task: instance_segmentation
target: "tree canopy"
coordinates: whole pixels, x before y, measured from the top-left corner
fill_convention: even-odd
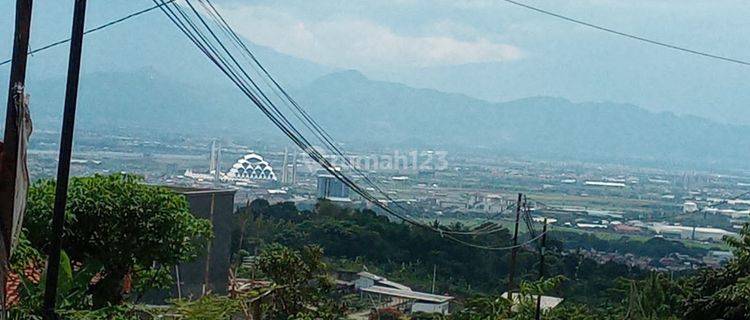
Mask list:
[[[169,272],[165,268],[194,259],[211,235],[210,221],[192,216],[186,198],[166,188],[144,184],[142,178],[132,175],[114,174],[72,178],[68,189],[69,194],[65,215],[65,224],[63,240],[63,249],[74,263],[78,263],[97,274],[98,281],[88,290],[92,293],[94,305],[116,304],[122,301],[123,284],[126,276],[131,276],[137,289],[146,289],[162,285],[169,280]],[[54,180],[42,180],[33,184],[29,190],[25,226],[27,239],[33,247],[43,252],[48,251],[55,187]]]

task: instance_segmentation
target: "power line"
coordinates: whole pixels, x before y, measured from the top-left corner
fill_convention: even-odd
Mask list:
[[[208,14],[221,29],[227,37],[234,41],[236,47],[250,59],[250,63],[258,66],[263,71],[258,73],[262,78],[263,74],[271,80],[275,86],[269,85],[272,90],[276,89],[280,91],[286,99],[285,101],[279,94],[276,95],[297,117],[308,129],[314,131],[313,133],[330,151],[343,158],[349,167],[365,180],[365,182],[379,192],[387,199],[406,212],[408,210],[394,200],[364,173],[354,166],[332,140],[330,136],[280,85],[263,66],[229,25],[212,3],[208,0],[198,0]],[[219,44],[223,50],[238,67],[242,73],[246,76],[270,107],[293,132],[304,140],[306,147],[300,147],[304,150],[312,147],[296,128],[291,124],[268,97],[245,72],[233,56],[221,42],[214,31],[210,28],[201,15],[190,2],[185,2],[204,27]],[[397,214],[385,206],[377,199],[351,181],[348,177],[333,173],[339,180],[346,179],[353,185],[346,184],[356,192],[369,201],[374,202],[388,213],[412,224],[420,224],[420,222],[405,216]],[[488,234],[500,231],[502,227],[497,225],[492,228],[485,228],[463,231],[439,229],[441,233],[457,235],[467,235]],[[183,18],[190,20],[177,5],[172,5]],[[319,162],[325,169],[333,166],[328,162]],[[318,153],[315,158],[325,158]],[[303,116],[301,118],[295,110]],[[293,108],[288,104],[292,103]]]
[[[395,201],[366,175],[350,162],[346,156],[337,146],[329,134],[286,92],[257,59],[246,45],[234,31],[210,0],[197,0],[206,12],[214,21],[229,39],[233,41],[236,48],[242,52],[249,60],[254,69],[256,65],[261,70],[255,69],[259,76],[265,75],[273,84],[266,83],[276,95],[293,113],[297,119],[321,141],[331,152],[345,160],[351,169],[358,173],[361,178],[374,189],[381,193],[385,198],[403,210],[408,211],[399,202]],[[351,179],[339,174],[333,174],[337,179],[341,180],[345,179],[351,182],[345,184],[369,201],[373,202],[390,214],[410,223],[416,225],[421,223],[407,216],[399,215],[382,204],[368,192],[355,185]],[[488,224],[473,228],[467,232],[439,229],[438,225],[433,226],[436,230],[444,233],[472,235],[497,232],[503,228]],[[289,128],[306,141],[300,133],[277,108],[256,84],[250,80],[266,102],[271,105],[274,112],[280,116],[282,121],[289,125]],[[220,42],[214,33],[190,2],[186,0],[186,3],[215,39]],[[528,211],[525,211],[524,218],[533,236],[536,232],[533,227],[533,221]],[[569,19],[573,22],[580,23],[593,27],[597,26],[540,9],[536,11]],[[538,9],[513,1],[508,2],[533,9]],[[312,157],[326,168],[329,166],[314,158],[323,157],[319,153],[317,157]],[[601,28],[605,30],[621,34],[613,29]],[[222,43],[218,44],[228,53],[229,53]],[[306,142],[307,147],[312,146]],[[240,66],[240,71],[245,72]],[[628,34],[622,34],[628,36],[633,36]]]
[[[480,245],[475,244],[463,241],[459,239],[453,239],[453,241],[463,245],[479,249],[494,251],[503,251],[515,249],[524,247],[534,242],[540,238],[548,232],[544,232],[524,242],[515,245],[500,247],[495,247]]]
[[[218,53],[215,47],[211,46],[194,23],[192,23],[179,6],[174,5],[174,9],[186,20],[185,23],[168,7],[165,11],[172,21],[176,23],[181,30],[233,81],[281,130],[312,158],[322,165],[327,170],[350,187],[367,199],[372,201],[372,197],[362,193],[362,190],[351,182],[351,180],[332,169],[332,165],[313,148],[311,148],[309,143],[287,120],[282,121],[276,116],[284,117],[269,100],[270,107],[274,109],[275,115],[269,111],[268,106],[254,95],[247,87],[247,83],[243,81],[238,80],[238,75],[232,67],[227,65],[227,60]],[[234,58],[233,60],[245,76],[248,76]],[[187,26],[193,29],[193,34],[188,30]]]
[[[270,100],[240,65],[188,0],[186,2],[200,20],[203,25],[238,68],[232,67],[228,61],[199,29],[196,25],[173,0],[154,0],[155,5],[85,31],[84,35],[98,31],[160,8],[180,30],[226,75],[265,113],[267,117],[312,158],[338,179],[343,182],[368,201],[374,203],[389,213],[410,224],[426,228],[439,233],[453,241],[465,245],[488,250],[508,250],[520,247],[536,240],[539,236],[533,238],[519,245],[506,247],[493,247],[474,244],[457,238],[452,235],[477,235],[494,233],[503,230],[502,226],[481,226],[467,232],[441,229],[421,223],[413,219],[394,212],[347,177],[337,172],[333,167],[288,120]],[[349,161],[347,157],[338,149],[330,135],[290,96],[259,62],[210,2],[206,1],[213,10],[206,8],[209,13],[217,15],[221,23],[216,23],[232,38],[239,43],[241,47],[271,80],[276,87],[287,99],[302,116],[306,121],[298,117],[307,127],[315,132],[317,137],[325,142],[329,149],[333,149],[340,156],[372,186],[387,198],[401,207],[397,202],[392,200],[385,192]],[[70,42],[70,37],[30,51],[26,54],[31,55]],[[175,12],[169,8],[168,4],[173,4]],[[0,66],[8,63],[12,60],[0,62]],[[260,94],[264,100],[259,99],[256,94]],[[248,81],[253,86],[248,88]]]
[[[531,215],[531,211],[525,195],[524,194],[523,209],[523,218],[529,232],[531,233],[532,237],[535,237],[537,233],[536,232],[534,225],[533,217]]]
[[[570,22],[613,34],[639,41],[675,50],[732,63],[750,66],[750,62],[742,60],[719,55],[687,48],[680,46],[659,41],[605,27],[573,18],[523,3],[512,0],[501,0],[509,3],[518,6],[540,13]]]
[[[477,232],[454,232],[437,228],[420,222],[409,217],[395,212],[353,181],[349,177],[335,169],[327,159],[321,155],[297,129],[286,118],[255,83],[244,69],[196,10],[189,1],[185,1],[198,19],[203,28],[199,27],[187,13],[179,5],[165,6],[161,8],[166,15],[226,76],[288,137],[314,160],[320,164],[324,169],[365,199],[381,208],[390,214],[409,224],[416,226],[438,233],[443,237],[460,244],[490,250],[507,250],[525,245],[529,242],[510,247],[494,247],[476,244],[457,238],[453,234],[477,235]],[[207,37],[203,32],[204,27],[211,37]],[[152,0],[157,4],[163,0]],[[259,93],[264,99],[258,98]],[[218,49],[220,46],[224,53]]]
[[[175,0],[169,0],[164,4],[160,4],[135,12],[120,18],[101,25],[90,29],[85,31],[84,35],[95,32],[120,23],[127,20],[138,16],[154,10],[160,7],[160,6],[174,2]],[[70,42],[72,40],[69,38],[57,41],[44,46],[39,48],[34,49],[28,52],[28,55],[32,55],[45,50]],[[12,59],[9,59],[4,61],[0,62],[0,66],[10,63]]]
[[[228,23],[210,0],[198,1],[214,19],[220,27],[230,39],[234,40],[235,44],[251,61],[251,65],[256,65],[262,72],[265,76],[273,82],[274,86],[269,85],[277,96],[310,131],[333,153],[343,159],[349,167],[365,180],[372,188],[379,192],[388,200],[394,203],[402,209],[407,210],[393,199],[356,166],[352,164],[346,155],[338,148],[330,134],[327,133],[291,96],[275,79],[259,61]],[[281,97],[282,94],[286,100]],[[294,109],[298,110],[295,113]]]

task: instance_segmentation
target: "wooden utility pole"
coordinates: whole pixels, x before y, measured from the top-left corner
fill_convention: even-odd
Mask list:
[[[79,80],[85,22],[86,0],[75,0],[68,68],[66,92],[57,175],[55,200],[52,221],[52,235],[50,243],[50,251],[47,266],[47,271],[43,310],[43,315],[46,320],[59,319],[55,312],[62,237],[63,232],[70,168]]]
[[[508,298],[511,302],[511,306],[513,303],[512,291],[514,287],[514,281],[516,261],[517,254],[518,248],[516,247],[518,244],[518,232],[522,201],[523,194],[519,192],[518,196],[517,201],[514,232],[513,241],[513,247],[511,251],[510,263],[508,279]]]
[[[5,284],[7,269],[11,254],[14,215],[16,202],[16,189],[18,173],[18,152],[19,140],[22,134],[19,130],[19,115],[23,108],[17,102],[23,103],[27,62],[33,0],[16,0],[16,8],[15,25],[11,66],[3,143],[0,149],[0,293],[0,319],[5,319]]]
[[[0,186],[0,226],[2,230],[2,238],[3,254],[9,257],[10,253],[14,210],[16,190],[15,190],[18,166],[18,145],[20,134],[18,127],[19,112],[22,108],[18,104],[19,89],[22,98],[24,94],[25,81],[32,9],[32,0],[16,0],[16,9],[15,32],[7,103],[2,156],[0,171],[1,175]]]
[[[544,279],[545,273],[544,267],[545,267],[546,242],[547,232],[547,218],[544,218],[543,224],[544,222],[541,240],[540,253],[539,276],[540,281]],[[535,320],[541,320],[541,302],[542,296],[541,292],[537,295],[536,308],[536,315]]]

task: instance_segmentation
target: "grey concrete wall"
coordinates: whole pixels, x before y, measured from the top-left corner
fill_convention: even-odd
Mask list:
[[[232,229],[235,221],[234,214],[234,200],[235,190],[190,189],[178,188],[172,188],[177,192],[184,195],[189,203],[191,212],[196,216],[210,220],[214,236],[211,240],[207,249],[203,252],[193,261],[179,266],[180,291],[183,298],[200,298],[204,291],[203,286],[206,285],[206,290],[218,294],[227,294],[231,253],[230,249]],[[179,297],[176,284],[170,292],[160,292],[147,295],[146,300],[150,303],[163,303],[166,299]],[[173,276],[177,279],[174,267]]]

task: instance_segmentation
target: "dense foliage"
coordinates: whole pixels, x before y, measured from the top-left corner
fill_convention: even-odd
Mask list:
[[[432,231],[395,222],[370,210],[355,210],[340,207],[326,201],[320,202],[313,211],[300,211],[291,203],[269,204],[263,200],[257,200],[250,204],[251,209],[241,208],[238,212],[250,212],[245,226],[242,249],[235,243],[235,249],[246,254],[254,252],[263,245],[276,242],[295,248],[313,244],[321,246],[330,260],[356,262],[352,267],[369,267],[426,290],[429,285],[426,280],[432,277],[433,266],[437,266],[438,291],[461,295],[469,295],[477,293],[495,293],[505,288],[508,271],[509,251],[492,251],[474,250],[447,240]],[[549,250],[547,269],[553,274],[565,275],[566,281],[553,292],[582,302],[601,303],[605,297],[600,293],[615,285],[615,281],[619,276],[640,278],[646,275],[643,271],[625,268],[614,263],[601,265],[590,259],[584,259],[577,255],[562,255]],[[521,250],[518,255],[519,274],[522,279],[533,280],[538,276],[538,252]],[[511,243],[511,234],[506,230],[489,235],[475,236],[468,240],[495,245],[506,245]],[[559,241],[550,238],[549,246],[556,250],[561,246]],[[458,223],[450,228],[467,229]]]
[[[320,202],[314,212],[310,211],[300,211],[291,203],[268,206],[262,210],[255,210],[253,217],[246,226],[246,236],[242,248],[252,253],[264,244],[277,242],[295,248],[301,248],[306,245],[315,244],[321,246],[329,258],[361,259],[363,263],[381,266],[390,272],[411,265],[425,272],[431,272],[433,264],[440,264],[439,276],[444,279],[455,276],[455,280],[451,285],[452,290],[468,290],[471,285],[489,289],[499,287],[504,280],[493,275],[505,273],[507,269],[507,258],[505,253],[487,253],[474,250],[468,250],[458,245],[454,245],[434,233],[402,224],[393,223],[383,216],[376,215],[373,211],[366,210],[362,211],[340,208],[328,202]],[[510,238],[509,232],[499,232],[484,240],[496,243],[508,243]],[[533,259],[523,252],[518,260],[525,262]],[[474,261],[471,266],[464,261]]]
[[[263,249],[255,263],[255,267],[276,286],[276,291],[271,298],[271,302],[264,305],[265,316],[271,319],[306,318],[315,319],[335,319],[342,315],[341,308],[329,297],[334,288],[333,281],[328,277],[326,265],[323,261],[323,252],[321,248],[316,246],[305,246],[299,252],[277,244],[273,244]]]
[[[698,320],[712,319],[735,320],[750,319],[750,286],[748,286],[750,277],[750,225],[746,225],[742,230],[739,238],[726,238],[727,243],[732,247],[735,257],[724,267],[717,269],[702,269],[696,275],[675,279],[663,273],[653,273],[641,280],[620,278],[615,286],[606,290],[611,298],[608,303],[600,306],[588,306],[577,304],[565,304],[546,315],[546,319],[617,319],[640,320],[675,320],[679,319]],[[509,302],[496,297],[484,298],[469,299],[466,312],[493,312],[498,306]],[[495,319],[533,319],[520,312],[500,316]],[[479,319],[491,319],[486,316]]]
[[[678,241],[673,241],[662,238],[653,238],[643,241],[626,236],[623,236],[617,239],[603,239],[592,233],[584,233],[552,231],[552,236],[563,241],[564,248],[569,249],[593,249],[597,251],[627,253],[657,259],[668,256],[669,254],[676,253],[692,256],[703,256],[709,251],[703,248],[689,247]]]
[[[81,308],[97,308],[121,304],[127,292],[133,292],[135,301],[146,290],[170,285],[171,277],[168,267],[193,259],[199,252],[211,234],[210,222],[193,216],[184,197],[164,188],[144,184],[141,178],[131,175],[115,174],[106,176],[79,177],[71,179],[66,210],[63,247],[65,254],[61,266],[61,283],[67,283],[61,289],[61,305]],[[18,268],[31,267],[39,269],[44,265],[40,252],[46,252],[51,234],[50,229],[55,187],[53,180],[42,180],[33,184],[29,190],[24,237],[19,255],[15,257],[14,266]],[[38,303],[43,283],[30,283],[21,287],[23,296],[21,301],[28,304]]]
[[[737,320],[750,318],[750,226],[744,226],[739,237],[726,239],[735,256],[724,268],[700,270],[692,275],[676,277],[662,273],[648,273],[613,263],[601,264],[577,254],[564,251],[567,239],[550,238],[551,247],[546,256],[547,278],[537,281],[538,253],[531,245],[518,254],[519,286],[514,303],[500,295],[506,288],[508,252],[470,249],[449,241],[430,231],[395,222],[372,211],[342,208],[322,200],[312,211],[299,211],[291,202],[272,205],[263,200],[257,200],[237,212],[238,226],[233,242],[236,261],[253,254],[251,269],[254,277],[270,281],[270,287],[238,296],[207,296],[194,301],[178,300],[163,308],[155,309],[136,304],[138,298],[123,296],[123,284],[129,281],[137,292],[168,283],[169,275],[159,265],[170,265],[191,259],[201,247],[200,241],[210,236],[210,227],[207,222],[190,215],[185,200],[162,188],[143,185],[138,178],[122,175],[76,178],[71,185],[71,201],[67,211],[66,235],[70,235],[61,262],[59,308],[64,317],[74,319],[221,319],[257,317],[259,311],[266,319],[339,319],[345,312],[330,278],[330,264],[353,271],[364,268],[427,291],[433,268],[437,266],[437,292],[459,296],[452,315],[404,315],[387,308],[375,311],[374,319],[399,318],[460,320],[469,319],[507,319],[522,320],[535,318],[535,296],[542,294],[566,298],[561,305],[543,313],[542,318],[554,320],[573,319],[639,320],[714,319]],[[11,313],[11,319],[32,319],[39,306],[44,279],[39,273],[48,233],[52,182],[42,180],[31,188],[27,226],[11,267],[18,273],[23,273],[22,300]],[[641,244],[654,247],[642,253],[655,256],[691,250],[673,242],[656,239]],[[503,230],[494,234],[465,238],[474,242],[501,245],[510,243],[510,232]],[[573,240],[589,246],[608,246],[617,250],[631,250],[628,238],[603,245],[598,238],[587,244],[585,236]],[[466,226],[455,224],[449,228],[467,230]],[[139,243],[121,237],[138,239]]]
[[[424,279],[431,279],[432,266],[438,266],[438,291],[466,297],[463,310],[451,317],[457,319],[533,319],[522,305],[509,312],[510,301],[499,296],[506,285],[508,252],[492,252],[470,249],[450,242],[431,232],[392,221],[371,211],[341,208],[323,200],[311,211],[300,211],[291,203],[272,205],[260,200],[248,211],[242,243],[233,243],[242,255],[252,252],[269,243],[279,242],[294,248],[318,243],[331,261],[346,261],[341,266],[364,266],[425,289]],[[545,315],[545,319],[697,319],[750,319],[750,283],[750,228],[744,228],[739,239],[727,239],[736,257],[726,266],[715,270],[708,269],[676,279],[661,273],[648,273],[611,262],[602,264],[576,254],[555,250],[567,245],[552,239],[553,248],[547,255],[547,274],[558,276],[536,283],[537,252],[522,250],[518,260],[523,285],[519,289],[527,296],[538,292],[566,298],[562,305]],[[643,249],[642,254],[657,257],[674,252],[692,254],[701,249],[688,248],[679,243],[657,239],[641,242],[624,238],[605,245],[600,238],[586,244],[586,236],[574,239],[585,248],[606,246],[611,250],[626,252]],[[487,236],[474,237],[472,241],[499,244],[508,243],[511,235],[506,231]],[[466,228],[456,224],[453,228]]]
[[[726,238],[727,243],[731,246],[734,257],[725,267],[716,270],[710,269],[703,270],[697,275],[688,279],[685,285],[686,290],[685,297],[685,317],[693,319],[750,319],[750,224],[746,224],[740,232],[740,238]]]

